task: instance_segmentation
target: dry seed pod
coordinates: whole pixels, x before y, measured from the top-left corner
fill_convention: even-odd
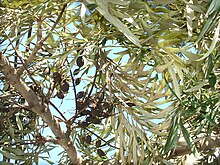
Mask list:
[[[86,95],[84,91],[81,91],[77,93],[76,98],[77,99],[78,99],[82,98]]]
[[[86,142],[86,137],[84,135],[82,138],[81,136],[81,141],[84,142]]]
[[[101,122],[101,120],[97,118],[93,117],[92,119],[91,117],[91,123],[96,124],[100,124]]]
[[[81,120],[78,122],[78,126],[82,128],[86,128],[89,124],[88,122],[82,121]]]
[[[87,135],[85,139],[85,142],[88,144],[90,144],[92,140],[91,136],[89,135]]]
[[[86,119],[87,122],[91,122],[93,117],[92,116],[88,116]]]
[[[84,65],[84,61],[82,57],[83,56],[81,56],[77,58],[76,63],[78,67],[82,67]]]
[[[75,75],[77,75],[80,71],[79,67],[78,69],[75,69],[73,73]]]
[[[47,67],[45,69],[44,67],[43,74],[46,75],[50,75],[50,69],[51,68]]]
[[[54,72],[53,74],[53,78],[55,83],[61,83],[61,74],[57,72]]]
[[[65,81],[61,84],[60,89],[64,92],[68,92],[69,90],[69,83]]]
[[[88,110],[84,110],[79,114],[88,115],[92,112]],[[86,121],[88,122],[87,119]]]
[[[106,155],[103,150],[99,149],[97,150],[97,154],[101,157],[105,156]]]
[[[81,81],[81,78],[77,78],[75,81],[75,85],[79,85]]]
[[[58,91],[56,95],[59,99],[63,99],[64,97],[64,93],[60,91],[59,92]]]
[[[101,146],[101,140],[99,140],[101,139],[97,140],[95,144],[97,148]]]

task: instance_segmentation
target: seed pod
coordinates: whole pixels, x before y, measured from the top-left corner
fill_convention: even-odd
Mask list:
[[[76,98],[77,99],[83,98],[86,94],[84,91],[81,91],[77,93]]]
[[[77,75],[80,71],[79,67],[78,69],[75,69],[73,73],[75,75]]]
[[[43,74],[46,75],[50,75],[50,69],[51,68],[47,67],[45,69],[44,67]]]
[[[75,81],[75,85],[79,85],[81,81],[81,78],[77,78]]]
[[[87,122],[91,122],[93,117],[92,116],[88,116],[86,119]]]
[[[86,128],[89,124],[88,122],[82,121],[81,120],[78,122],[78,126],[82,128]]]
[[[99,140],[101,139],[97,140],[95,144],[97,148],[101,146],[101,140]]]
[[[64,97],[64,93],[60,91],[59,92],[58,91],[56,95],[59,99],[63,99]]]
[[[92,119],[91,117],[91,123],[96,124],[100,124],[101,122],[101,120],[97,118],[93,117]]]
[[[87,135],[85,141],[87,144],[90,144],[92,140],[92,139],[90,135]]]
[[[87,115],[91,114],[91,111],[87,110],[83,110],[80,114]],[[86,120],[88,123],[87,119]]]
[[[61,83],[61,74],[57,72],[54,72],[53,75],[53,79],[55,83]]]
[[[99,149],[97,150],[97,154],[101,157],[105,156],[106,155],[103,150]]]
[[[65,81],[61,84],[60,89],[64,92],[68,92],[69,88],[69,83]]]
[[[81,56],[77,58],[76,63],[78,67],[82,67],[84,65],[84,61],[82,57],[83,56]]]
[[[77,101],[77,110],[81,111],[80,112],[84,109],[86,108],[87,104],[85,102],[81,101]]]

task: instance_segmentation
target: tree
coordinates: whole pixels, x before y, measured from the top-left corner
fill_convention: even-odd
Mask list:
[[[104,162],[108,164],[154,164],[159,163],[164,164],[184,162],[187,154],[193,153],[200,162],[219,162],[219,156],[217,152],[220,145],[219,132],[220,125],[219,114],[220,98],[219,89],[219,68],[220,64],[219,57],[220,5],[217,0],[193,0],[189,1],[173,0],[148,0],[144,1],[100,0],[69,1],[45,0],[38,1],[18,0],[0,0],[1,25],[0,29],[1,37],[0,67],[1,81],[1,94],[0,115],[2,123],[0,129],[2,164],[16,163],[21,164],[38,164],[39,159],[44,159],[50,164],[52,160],[41,155],[47,153],[58,145],[65,149],[59,163],[82,164],[88,161],[92,164],[99,162]],[[74,107],[69,114],[59,107],[56,100],[61,99],[64,106],[69,97]],[[45,128],[50,128],[54,136],[47,137],[42,133]]]

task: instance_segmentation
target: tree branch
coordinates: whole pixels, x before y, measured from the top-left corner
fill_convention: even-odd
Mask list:
[[[214,149],[220,147],[220,138],[213,139],[209,138],[210,139],[205,138],[199,142],[199,146],[197,148],[198,151],[207,151],[211,149],[213,150]],[[167,159],[172,159],[178,156],[182,156],[187,154],[191,154],[192,152],[188,146],[186,145],[184,146],[175,148],[173,152],[171,154]]]
[[[43,120],[50,128],[54,134],[57,138],[57,142],[65,149],[70,159],[73,164],[79,164],[79,160],[77,156],[77,152],[75,147],[71,141],[70,140],[69,136],[66,136],[66,135],[61,128],[59,122],[54,118],[49,109],[48,105],[44,101],[42,104],[42,99],[37,96],[34,92],[34,91],[30,89],[26,83],[18,76],[16,70],[12,67],[7,59],[3,55],[1,51],[0,52],[0,69],[5,76],[7,78],[11,85],[13,85],[18,92],[25,98],[31,108],[32,111],[40,116]]]

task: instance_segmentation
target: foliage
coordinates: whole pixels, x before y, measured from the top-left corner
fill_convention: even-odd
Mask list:
[[[218,0],[195,0],[191,1],[179,0],[148,0],[144,1],[138,0],[127,1],[111,0],[61,1],[52,0],[48,1],[0,0],[1,9],[0,14],[2,19],[0,27],[2,56],[5,56],[16,71],[16,75],[22,79],[27,86],[27,89],[33,91],[37,97],[57,119],[58,123],[65,126],[64,131],[84,160],[93,160],[98,162],[111,161],[118,161],[124,164],[134,162],[134,164],[151,164],[162,163],[166,164],[183,161],[185,157],[177,152],[184,145],[179,141],[183,138],[190,152],[202,155],[201,161],[208,161],[210,157],[215,156],[215,148],[220,146],[218,141],[209,148],[202,148],[205,141],[216,140],[219,133],[219,86],[220,66],[219,41],[220,23],[219,14],[220,8]],[[44,121],[48,114],[36,113],[24,94],[9,80],[13,79],[1,69],[1,91],[0,116],[2,122],[0,136],[2,162],[25,164],[38,163],[40,158],[52,163],[50,158],[41,155],[55,148],[55,143],[65,147],[60,142],[61,137],[57,137],[53,130],[50,122]],[[62,105],[68,104],[69,97],[73,106],[69,114],[56,103],[58,99],[62,99]],[[47,127],[51,128],[55,136],[44,137],[43,130]],[[69,162],[68,153],[64,151],[60,160]]]

